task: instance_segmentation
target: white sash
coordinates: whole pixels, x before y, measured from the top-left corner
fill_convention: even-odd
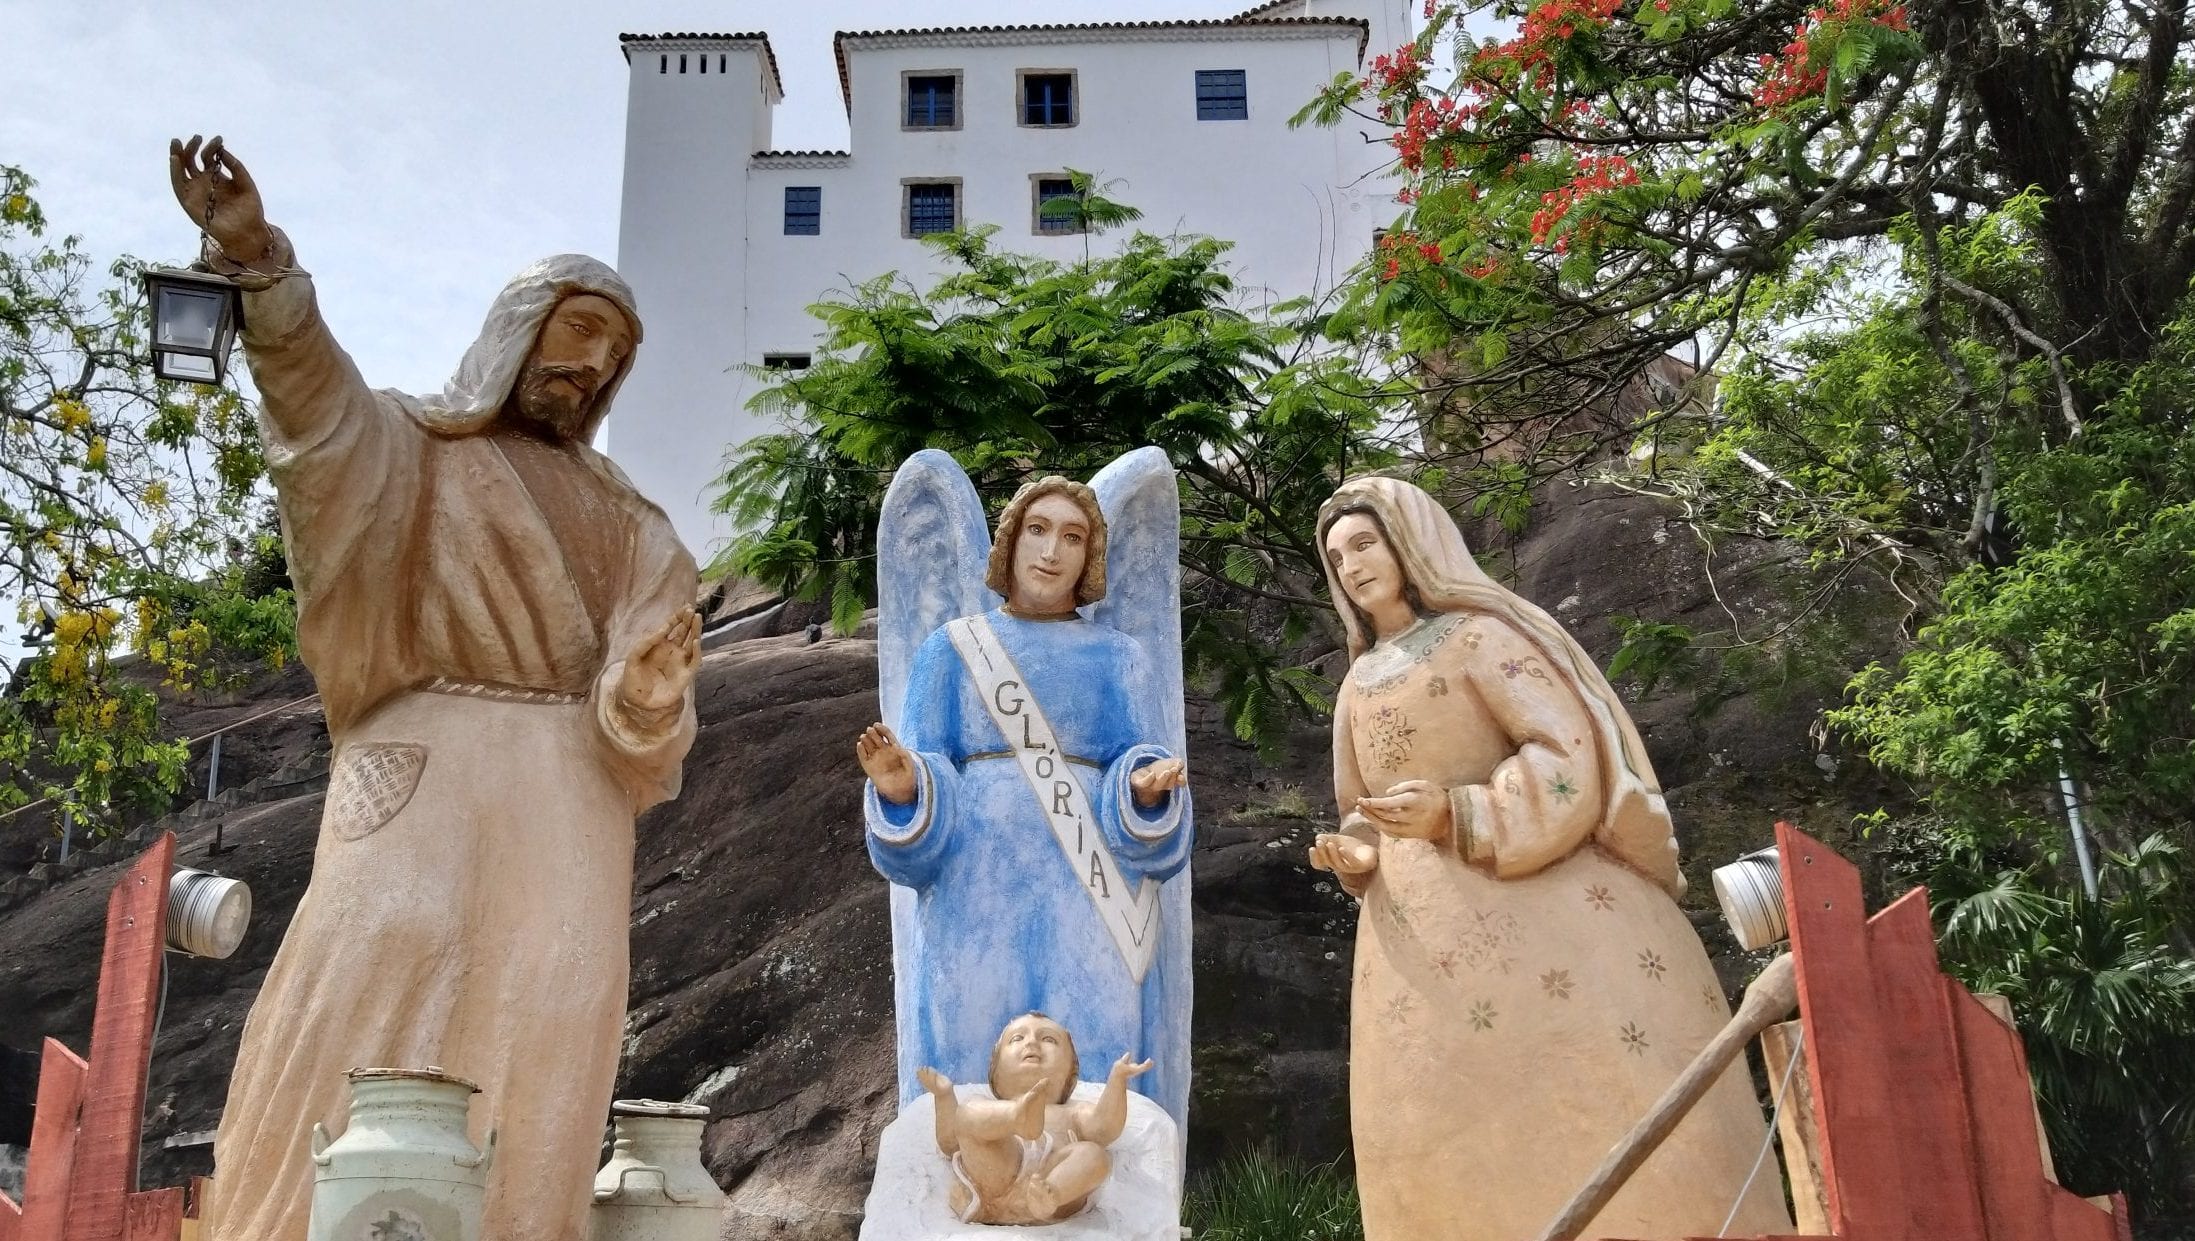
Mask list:
[[[958,618],[945,628],[978,688],[980,696],[1014,756],[1079,885],[1088,894],[1136,983],[1142,983],[1155,954],[1160,921],[1159,882],[1147,877],[1132,891],[1108,849],[1080,782],[1065,770],[1066,754],[1021,673],[983,615]]]

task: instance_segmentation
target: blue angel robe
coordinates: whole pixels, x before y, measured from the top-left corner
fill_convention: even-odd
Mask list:
[[[866,794],[867,844],[881,874],[915,893],[914,935],[897,928],[898,1064],[902,1105],[918,1096],[917,1068],[933,1066],[957,1082],[984,1083],[995,1038],[1013,1017],[1038,1009],[1060,1022],[1074,1038],[1084,1080],[1100,1080],[1121,1054],[1154,1058],[1157,1065],[1133,1085],[1166,1108],[1185,1129],[1189,1064],[1189,996],[1187,926],[1186,877],[1161,898],[1161,941],[1145,979],[1138,985],[1069,861],[949,635],[941,628],[928,636],[911,667],[898,738],[920,761],[917,800],[901,806],[884,803],[870,784]],[[994,609],[988,620],[1056,734],[1123,877],[1133,884],[1175,877],[1189,861],[1192,838],[1187,790],[1178,788],[1149,810],[1135,806],[1127,777],[1134,769],[1167,757],[1157,699],[1138,642],[1115,629],[1078,619],[1030,622]]]

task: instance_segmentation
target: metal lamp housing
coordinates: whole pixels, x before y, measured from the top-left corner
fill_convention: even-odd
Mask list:
[[[1789,933],[1777,847],[1770,847],[1747,854],[1711,873],[1714,890],[1735,938],[1745,951],[1757,951],[1786,939]]]
[[[250,888],[242,881],[195,869],[178,867],[171,877],[166,933],[167,947],[189,955],[213,959],[225,959],[233,954],[241,943],[250,920],[252,905]]]
[[[150,267],[144,275],[152,321],[153,370],[158,379],[216,386],[223,382],[235,338],[243,323],[240,292],[230,279],[206,271]]]

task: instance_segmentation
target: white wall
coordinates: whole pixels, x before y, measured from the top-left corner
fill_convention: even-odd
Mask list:
[[[719,77],[700,90],[658,73],[651,55],[634,54],[620,268],[636,288],[648,329],[641,360],[610,421],[610,450],[644,493],[664,505],[699,556],[728,531],[705,512],[705,492],[728,446],[770,428],[744,409],[760,383],[726,368],[733,360],[757,364],[765,353],[810,352],[819,325],[804,309],[825,295],[893,270],[924,287],[939,270],[926,246],[904,237],[902,178],[960,179],[962,223],[1000,225],[997,245],[1072,261],[1084,255],[1084,238],[1033,233],[1031,175],[1077,168],[1116,183],[1107,193],[1143,210],[1145,231],[1203,233],[1236,242],[1230,257],[1246,305],[1327,290],[1370,249],[1372,231],[1392,218],[1391,188],[1374,172],[1386,162],[1354,129],[1288,128],[1287,119],[1339,73],[1358,71],[1359,36],[1353,28],[1320,26],[1115,32],[1039,31],[1015,35],[886,36],[847,42],[852,88],[851,157],[753,160],[725,131],[754,132],[706,92],[730,86]],[[1080,111],[1072,128],[1024,128],[1017,123],[1016,69],[1075,70]],[[958,70],[960,129],[940,132],[901,129],[903,71]],[[1241,121],[1198,121],[1195,106],[1195,70],[1243,69],[1250,117]],[[797,184],[823,188],[820,236],[783,234],[783,189]],[[1319,16],[1377,14],[1380,30],[1407,29],[1407,0],[1308,0]]]

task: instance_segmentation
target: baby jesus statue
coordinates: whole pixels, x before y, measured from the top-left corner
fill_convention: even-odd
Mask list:
[[[1070,1102],[1079,1077],[1079,1062],[1070,1032],[1044,1014],[1033,1012],[1010,1021],[994,1044],[988,1080],[994,1099],[959,1098],[949,1078],[927,1066],[919,1071],[919,1081],[934,1097],[937,1146],[951,1161],[955,1179],[950,1206],[962,1222],[999,1225],[1047,1225],[1076,1215],[1113,1171],[1107,1148],[1120,1138],[1127,1120],[1128,1082],[1151,1069],[1152,1061],[1133,1062],[1124,1054],[1111,1068],[1102,1092],[1094,1102]]]

